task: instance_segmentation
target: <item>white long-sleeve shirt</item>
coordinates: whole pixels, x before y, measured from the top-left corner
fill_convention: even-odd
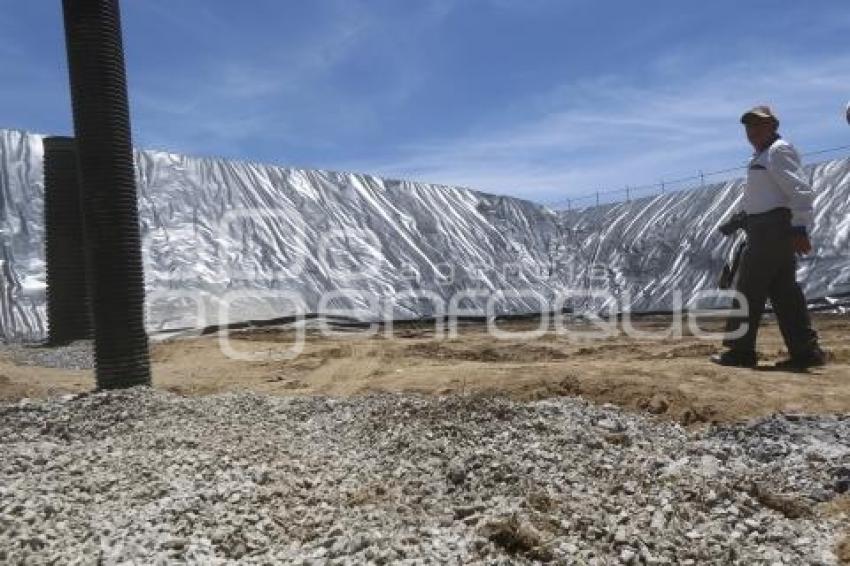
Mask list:
[[[791,224],[795,227],[802,227],[810,231],[813,219],[813,210],[814,192],[802,167],[800,158],[795,148],[782,138],[778,138],[766,149],[755,154],[749,163],[747,181],[740,209],[749,214],[759,214],[778,207],[785,207],[791,210],[792,214]]]

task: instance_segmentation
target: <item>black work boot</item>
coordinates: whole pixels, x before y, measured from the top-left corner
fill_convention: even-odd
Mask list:
[[[809,368],[823,366],[827,364],[827,355],[819,346],[815,346],[805,353],[793,355],[788,359],[780,361],[775,364],[775,369],[794,371],[803,371]]]
[[[723,366],[738,367],[753,368],[757,366],[757,357],[755,351],[748,351],[728,350],[720,354],[715,354],[710,357],[710,361]]]

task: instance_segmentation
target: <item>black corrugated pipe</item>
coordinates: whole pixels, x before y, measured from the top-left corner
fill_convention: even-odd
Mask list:
[[[144,325],[144,286],[137,198],[118,0],[63,0],[64,17],[74,123],[82,187],[88,277],[94,324],[97,389],[121,388],[151,383],[148,343]]]
[[[86,278],[83,224],[76,149],[74,139],[69,137],[47,137],[43,139],[44,153],[44,213],[46,236],[48,345],[58,345],[91,337],[91,317]]]

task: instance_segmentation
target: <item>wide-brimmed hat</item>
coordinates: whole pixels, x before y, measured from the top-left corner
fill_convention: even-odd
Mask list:
[[[747,124],[756,121],[770,121],[778,125],[779,121],[777,117],[769,106],[765,105],[760,105],[754,107],[747,111],[741,116],[740,120],[742,124]]]

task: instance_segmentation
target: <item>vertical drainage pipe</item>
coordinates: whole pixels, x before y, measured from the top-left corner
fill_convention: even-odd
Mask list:
[[[47,137],[43,139],[44,151],[44,215],[46,236],[48,345],[59,345],[91,337],[91,317],[86,278],[86,262],[84,250],[84,232],[75,140],[69,137]]]
[[[118,0],[63,0],[63,7],[75,133],[82,186],[82,206],[85,229],[87,264],[94,325],[96,377],[98,389],[122,388],[151,383],[148,343],[144,325],[144,288],[138,208]]]

